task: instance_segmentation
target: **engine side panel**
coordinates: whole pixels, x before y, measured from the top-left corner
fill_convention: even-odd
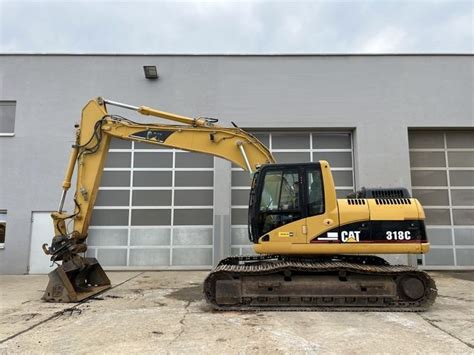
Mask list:
[[[395,243],[427,243],[426,233],[424,225],[424,215],[420,215],[419,210],[419,205],[415,199],[338,199],[338,205],[340,225],[337,227],[321,233],[317,235],[308,236],[309,243]],[[308,219],[308,223],[311,223],[311,219]]]

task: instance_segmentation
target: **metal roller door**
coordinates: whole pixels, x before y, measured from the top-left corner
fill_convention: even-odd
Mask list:
[[[474,268],[474,131],[413,131],[409,132],[410,161],[413,195],[420,200],[424,207],[426,215],[427,232],[431,245],[431,251],[426,255],[419,257],[419,263],[428,268]]]
[[[354,190],[353,146],[352,141],[352,136],[350,132],[316,132],[286,131],[284,132],[259,132],[254,134],[271,150],[278,163],[295,162],[311,162],[321,160],[327,160],[331,166],[336,186],[338,197],[343,197]],[[247,219],[250,179],[249,174],[241,169],[234,166],[232,170],[232,210],[231,219],[232,223],[231,240],[231,249],[232,255],[247,254],[252,254],[252,248],[248,238]]]
[[[212,266],[213,241],[213,212],[214,160],[211,156],[158,147],[137,142],[129,142],[113,138],[92,218],[88,241],[89,248],[88,255],[97,257],[101,264],[109,268],[172,268],[177,269],[208,268]]]

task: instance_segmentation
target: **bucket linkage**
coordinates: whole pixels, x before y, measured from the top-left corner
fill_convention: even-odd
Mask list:
[[[62,260],[62,263],[53,271],[49,273],[49,282],[42,298],[44,300],[48,302],[79,302],[106,290],[111,287],[111,282],[102,268],[97,259],[89,257],[83,257],[77,254],[79,252],[84,252],[87,248],[85,244],[76,244],[75,241],[64,236],[55,236],[50,248],[45,243],[42,248],[46,254],[51,255],[51,261],[56,262]]]

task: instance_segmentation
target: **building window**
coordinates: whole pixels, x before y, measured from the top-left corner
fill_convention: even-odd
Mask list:
[[[0,210],[0,248],[4,248],[5,239],[6,231],[6,222],[7,212],[5,211]]]
[[[13,136],[14,134],[15,123],[16,101],[0,101],[0,136]]]
[[[208,269],[212,267],[214,237],[214,160],[212,156],[156,146],[141,142],[132,142],[116,139],[112,139],[91,221],[89,232],[87,256],[97,257],[101,264],[108,267],[161,268],[191,268]]]

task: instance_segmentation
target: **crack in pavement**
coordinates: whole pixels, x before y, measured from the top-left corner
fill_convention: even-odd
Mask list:
[[[446,334],[459,341],[467,346],[472,349],[474,349],[474,344],[469,343],[465,341],[446,330],[437,325],[436,323],[429,319],[425,317],[420,314],[418,314],[420,317],[430,325]]]
[[[185,329],[185,325],[184,323],[186,318],[190,311],[189,310],[189,306],[191,305],[192,301],[188,301],[185,307],[184,306],[185,312],[184,314],[178,323],[181,324],[181,328],[179,332],[176,337],[171,340],[168,344],[169,347],[172,344],[184,333]]]
[[[438,295],[439,298],[444,298],[457,300],[467,302],[474,302],[474,300],[470,299],[462,298],[463,297],[452,296]]]
[[[58,318],[63,315],[67,312],[71,312],[71,314],[80,306],[90,301],[92,297],[90,297],[78,303],[72,307],[68,307],[62,310],[55,312],[54,314],[47,318],[34,324],[29,327],[10,336],[6,338],[0,340],[0,344],[2,344],[17,337],[18,336],[23,334],[37,327],[50,321]],[[116,285],[97,294],[93,296],[103,294],[120,286],[127,282],[132,280],[141,275],[145,272],[142,272]]]

